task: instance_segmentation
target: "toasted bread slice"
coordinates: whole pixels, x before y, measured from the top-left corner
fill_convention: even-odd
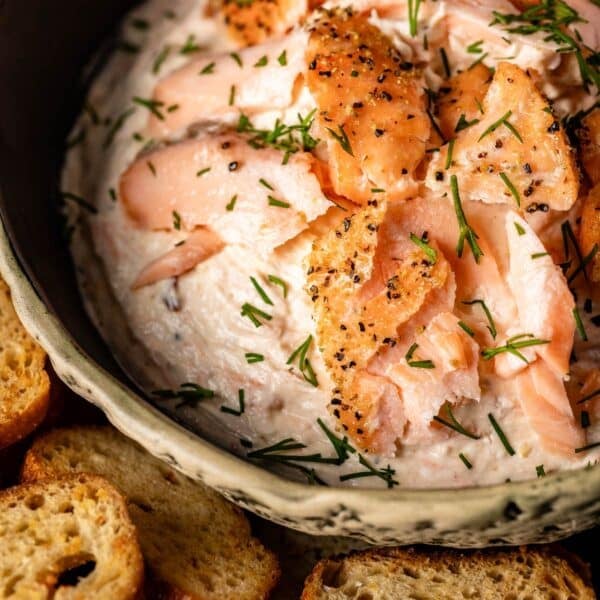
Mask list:
[[[36,428],[43,420],[48,410],[50,386],[49,378],[44,368],[46,354],[26,331],[18,319],[11,301],[9,288],[4,281],[0,280],[0,448],[6,447],[23,438]]]
[[[488,600],[562,598],[576,600],[594,600],[595,595],[589,583],[589,575],[584,564],[572,557],[557,551],[533,548],[471,552],[435,551],[421,551],[409,549],[392,548],[359,552],[343,557],[321,560],[305,582],[302,600],[456,600],[476,598]]]
[[[76,427],[51,431],[37,440],[26,456],[21,479],[28,481],[46,477],[53,474],[75,471],[93,472],[105,476],[126,496],[131,517],[138,529],[142,550],[153,576],[159,581],[162,598],[188,598],[203,600],[257,600],[267,597],[280,575],[276,557],[251,536],[249,523],[242,512],[207,487],[183,476],[110,427]]]
[[[69,599],[126,600],[135,598],[143,582],[143,562],[134,527],[129,518],[123,497],[101,477],[78,474],[21,485],[0,492],[0,597],[7,599],[65,600]]]

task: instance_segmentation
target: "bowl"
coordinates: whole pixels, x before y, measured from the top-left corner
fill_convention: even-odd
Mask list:
[[[102,409],[114,425],[153,454],[194,479],[211,486],[242,507],[272,521],[310,534],[351,536],[375,544],[435,543],[460,547],[474,547],[552,541],[600,522],[600,466],[561,472],[530,481],[467,489],[387,490],[317,487],[288,480],[247,462],[206,441],[163,414],[136,391],[88,319],[77,288],[73,266],[61,233],[61,223],[58,213],[58,180],[67,132],[80,109],[86,84],[95,72],[95,66],[84,68],[132,3],[121,0],[65,0],[56,4],[41,0],[0,0],[0,217],[0,272],[11,288],[16,309],[23,322],[47,352],[57,373],[72,389]]]

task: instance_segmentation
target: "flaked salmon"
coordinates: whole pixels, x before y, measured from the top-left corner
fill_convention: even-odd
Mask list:
[[[322,11],[312,25],[307,56],[308,65],[307,84],[318,106],[317,122],[319,135],[327,144],[328,164],[334,191],[362,205],[370,198],[373,188],[383,188],[390,199],[402,199],[418,191],[414,173],[424,156],[430,129],[430,123],[426,111],[423,76],[417,66],[406,60],[383,32],[369,23],[367,14],[355,14],[349,9]]]
[[[231,39],[241,46],[252,46],[262,43],[270,37],[282,35],[298,23],[306,14],[308,7],[306,0],[221,0],[218,7]]]
[[[463,127],[452,145],[445,145],[432,161],[427,174],[427,185],[433,190],[441,190],[450,176],[455,173],[460,181],[464,199],[494,203],[507,203],[529,212],[548,209],[567,210],[578,200],[579,176],[572,152],[562,127],[526,72],[512,64],[503,61],[498,67],[483,102],[483,114]]]
[[[250,115],[263,111],[281,110],[291,105],[298,91],[296,84],[305,68],[305,54],[308,37],[305,32],[300,31],[283,38],[270,40],[260,45],[246,48],[237,53],[204,54],[192,60],[181,68],[160,80],[153,93],[153,101],[156,107],[150,118],[149,125],[150,136],[160,139],[181,132],[193,124],[223,120],[234,122],[241,112]]]
[[[600,283],[600,183],[598,183],[589,192],[584,199],[579,234],[580,247],[584,258],[588,257],[590,278],[594,281]]]

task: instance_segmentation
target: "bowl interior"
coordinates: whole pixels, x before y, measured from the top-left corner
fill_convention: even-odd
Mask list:
[[[58,184],[66,137],[82,105],[86,85],[93,73],[87,66],[101,44],[111,47],[110,36],[121,17],[136,3],[132,0],[63,0],[56,2],[41,0],[0,0],[0,133],[0,212],[14,250],[37,292],[81,347],[100,365],[125,384],[128,380],[86,315],[80,298],[70,257],[63,237],[58,207],[60,199]],[[102,49],[98,55],[101,61]]]

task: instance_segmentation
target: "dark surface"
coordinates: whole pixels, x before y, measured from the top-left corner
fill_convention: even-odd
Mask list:
[[[58,180],[64,149],[64,140],[81,106],[85,84],[80,74],[102,42],[109,37],[122,15],[135,3],[131,0],[0,0],[0,213],[21,262],[45,302],[68,328],[75,339],[96,361],[123,381],[127,380],[84,312],[77,288],[71,262],[61,232],[61,225],[57,210],[58,194]]]

